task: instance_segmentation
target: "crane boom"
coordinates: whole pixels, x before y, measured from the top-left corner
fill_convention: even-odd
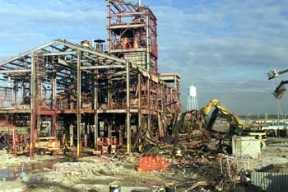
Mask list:
[[[288,73],[288,69],[287,69],[280,71],[276,71],[276,69],[274,69],[269,72],[268,73],[268,80],[269,80],[273,79],[282,74],[287,73]]]
[[[268,73],[268,80],[274,79],[275,78],[280,75],[288,72],[288,69],[283,70],[279,71],[276,71],[276,69],[274,69],[269,72]]]
[[[275,89],[273,93],[273,95],[274,95],[276,99],[281,99],[286,90],[285,86],[283,85],[288,84],[288,81],[281,81],[280,83]],[[287,73],[288,73],[288,69],[283,70],[279,71],[277,71],[274,69],[269,72],[268,73],[268,80],[269,80],[273,79],[282,74]]]

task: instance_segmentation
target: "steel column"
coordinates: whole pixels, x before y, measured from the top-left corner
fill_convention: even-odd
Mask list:
[[[151,128],[151,100],[150,102],[151,98],[150,85],[150,78],[147,78],[147,98],[148,102],[147,100],[148,110],[148,129],[150,132]]]
[[[30,88],[30,107],[31,111],[30,116],[30,152],[29,157],[32,158],[34,157],[34,135],[36,115],[35,102],[35,88],[36,78],[35,61],[35,53],[32,53],[31,64],[31,71]]]
[[[142,102],[141,98],[142,94],[141,85],[141,73],[139,73],[138,76],[138,86],[137,84],[138,88],[138,94],[137,92],[138,96],[138,107],[137,105],[138,111],[138,128],[140,128],[142,124],[142,112],[141,107],[142,103],[141,100]],[[138,130],[139,132],[139,129]]]
[[[53,136],[57,136],[56,130],[58,125],[57,119],[56,108],[57,110],[56,101],[56,96],[57,92],[56,94],[57,89],[56,86],[57,86],[57,82],[56,78],[53,78],[51,83],[52,85],[52,107],[54,114],[53,112],[52,119],[53,122],[52,127],[52,134]]]
[[[18,89],[18,81],[14,81],[13,88],[13,93],[14,91],[13,95],[14,93],[13,97],[13,101],[16,105],[17,101]]]
[[[126,125],[127,141],[127,153],[129,154],[131,151],[131,136],[130,119],[130,114],[131,116],[130,107],[130,72],[129,68],[130,66],[128,62],[126,64]]]
[[[97,112],[98,106],[98,79],[97,75],[98,71],[96,70],[95,69],[94,76],[94,80],[93,78],[94,82],[93,84],[94,88],[94,147],[97,151],[98,149],[97,141],[98,137],[98,110]]]
[[[81,53],[82,52],[78,51],[77,56],[77,115],[76,113],[77,117],[77,157],[78,159],[81,155],[81,137],[80,139],[81,133],[81,99],[81,65]]]

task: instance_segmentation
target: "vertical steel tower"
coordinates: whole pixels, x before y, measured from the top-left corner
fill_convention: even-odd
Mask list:
[[[157,20],[155,16],[148,6],[140,6],[140,0],[137,5],[133,4],[129,2],[125,2],[121,0],[107,0],[108,16],[108,53],[113,54],[119,57],[122,57],[129,60],[133,60],[136,64],[142,68],[148,70],[152,74],[158,75],[158,66],[157,62],[158,58],[157,31]]]

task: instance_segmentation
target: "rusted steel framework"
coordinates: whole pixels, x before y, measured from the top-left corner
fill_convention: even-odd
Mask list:
[[[109,47],[108,53],[103,52],[103,41],[97,40],[96,47],[86,39],[79,44],[71,43],[66,40],[56,39],[43,45],[6,60],[0,63],[0,74],[6,83],[0,90],[0,111],[1,119],[6,118],[11,126],[15,127],[19,131],[21,127],[28,128],[30,143],[30,156],[33,156],[35,138],[39,136],[42,121],[47,120],[52,122],[52,135],[56,135],[61,132],[70,136],[70,146],[76,139],[77,151],[77,157],[81,155],[81,147],[86,147],[88,142],[83,142],[92,135],[92,141],[89,146],[96,149],[100,148],[104,149],[104,143],[113,143],[130,153],[132,149],[143,144],[144,135],[152,139],[158,139],[165,136],[171,123],[171,117],[180,111],[179,88],[180,76],[176,74],[157,74],[157,55],[156,18],[148,8],[116,0],[109,0],[108,5],[109,10],[108,15],[109,25],[108,29]],[[141,32],[138,40],[133,42],[138,45],[133,47],[116,49],[116,34],[122,34],[120,39],[124,40],[126,31],[132,31],[135,39],[136,31]],[[112,24],[110,20],[114,17],[120,17],[124,22],[122,12],[125,8],[127,15],[141,19],[140,24],[129,24],[127,29],[121,28],[122,24]],[[145,46],[140,48],[140,39],[145,40]],[[143,17],[145,22],[141,25]],[[147,38],[142,38],[143,34]]]
[[[107,9],[108,7],[108,46],[109,52],[129,60],[133,60],[137,65],[147,70],[151,73],[157,75],[158,71],[158,66],[157,62],[158,58],[157,31],[157,20],[155,16],[149,7],[145,6],[137,5],[127,2],[120,0],[108,0]]]

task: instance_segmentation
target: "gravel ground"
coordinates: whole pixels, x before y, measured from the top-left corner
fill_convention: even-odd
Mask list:
[[[123,192],[136,190],[149,191],[163,186],[163,182],[160,177],[158,177],[156,172],[146,173],[137,172],[134,166],[136,162],[130,163],[121,163],[118,161],[113,161],[109,158],[94,157],[96,156],[82,158],[75,162],[61,162],[55,163],[49,168],[47,168],[47,163],[50,165],[51,161],[58,160],[59,157],[53,157],[48,155],[42,156],[36,156],[32,159],[24,156],[14,157],[12,155],[2,154],[3,158],[2,159],[3,165],[0,169],[8,171],[2,177],[0,184],[0,191],[31,192],[29,191],[36,192],[73,191],[91,191],[89,192],[98,191],[103,192],[109,191],[109,185],[117,185],[121,186],[121,191]],[[26,169],[25,165],[30,165],[31,163],[35,163],[39,165],[36,169],[25,171]],[[15,178],[13,181],[9,181],[10,176],[15,174]],[[10,171],[13,166],[14,171]]]
[[[109,157],[95,157],[97,156],[84,157],[75,161],[64,162],[66,159],[60,156],[36,156],[32,159],[26,156],[21,156],[15,157],[4,152],[0,151],[1,160],[0,171],[0,191],[15,192],[52,192],[56,191],[95,192],[104,192],[109,191],[109,186],[113,185],[117,185],[121,186],[121,192],[142,191],[161,191],[165,183],[174,182],[187,182],[191,187],[191,183],[196,182],[199,177],[199,173],[191,172],[193,165],[189,167],[178,167],[172,171],[166,172],[151,172],[145,173],[136,171],[137,155],[127,156],[126,160],[116,160]],[[276,140],[274,139],[267,142],[267,146],[261,152],[261,158],[249,159],[248,164],[246,159],[237,160],[242,163],[251,167],[255,170],[263,169],[268,167],[267,171],[288,172],[288,143],[286,139]]]

